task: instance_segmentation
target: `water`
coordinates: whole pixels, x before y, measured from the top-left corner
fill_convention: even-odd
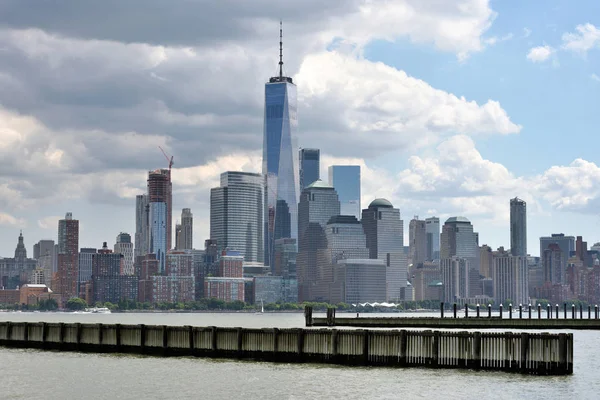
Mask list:
[[[166,358],[125,355],[86,354],[0,348],[0,399],[7,399],[185,399],[399,399],[522,399],[598,399],[600,387],[596,374],[600,369],[600,332],[586,331],[574,331],[574,376],[543,377],[493,372],[482,372],[463,370],[402,369],[334,366],[311,364],[281,364],[246,361],[215,360],[198,358]],[[108,323],[174,325],[266,327],[304,327],[303,314],[289,314],[202,313],[196,314],[105,314],[29,313],[0,313],[0,321]]]

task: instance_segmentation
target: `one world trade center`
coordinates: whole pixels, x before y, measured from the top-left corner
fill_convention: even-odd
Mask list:
[[[297,187],[292,144],[292,138],[297,128],[297,91],[292,79],[283,75],[282,42],[282,31],[280,25],[280,45],[279,76],[271,77],[265,87],[264,131],[262,172],[265,180],[265,263],[274,268],[274,256],[275,240],[282,238],[297,238]]]

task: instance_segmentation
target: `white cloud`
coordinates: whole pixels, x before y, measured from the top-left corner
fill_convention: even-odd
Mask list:
[[[25,220],[21,218],[17,218],[9,214],[0,212],[0,226],[18,227],[22,228],[26,226],[26,222]]]
[[[531,35],[532,31],[532,30],[526,27],[524,28],[523,29],[523,37],[526,38],[527,38]]]
[[[591,79],[597,82],[600,82],[600,76],[596,75],[598,74],[592,73],[590,77],[591,77]]]
[[[571,51],[585,55],[590,50],[594,48],[600,48],[600,29],[589,23],[576,26],[576,32],[566,33],[562,35],[562,48]]]
[[[508,41],[512,39],[513,39],[514,35],[512,32],[501,37],[495,36],[485,39],[485,44],[492,46],[502,42]]]
[[[555,49],[547,45],[543,45],[545,46],[540,46],[531,48],[527,55],[527,59],[533,62],[545,62],[555,53]]]
[[[63,216],[48,216],[43,218],[42,218],[37,221],[37,224],[40,228],[53,231],[57,231],[58,229],[58,221],[64,218]]]

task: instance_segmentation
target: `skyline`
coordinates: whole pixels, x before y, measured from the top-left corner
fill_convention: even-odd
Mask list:
[[[528,251],[536,256],[540,237],[556,233],[583,237],[591,244],[600,240],[597,232],[600,176],[588,131],[598,124],[592,110],[600,95],[592,67],[598,59],[598,21],[588,21],[598,6],[587,1],[565,14],[565,1],[536,2],[513,9],[502,4],[472,0],[470,12],[459,16],[455,4],[439,12],[412,1],[390,2],[382,13],[355,12],[360,2],[327,4],[324,20],[311,2],[278,5],[273,11],[260,2],[255,7],[269,23],[245,24],[234,19],[258,13],[225,1],[236,13],[217,29],[211,23],[163,27],[158,38],[149,26],[125,26],[108,17],[94,32],[84,22],[91,16],[83,5],[71,22],[59,20],[60,6],[23,13],[28,7],[17,2],[7,5],[0,20],[0,135],[4,165],[0,181],[0,255],[10,257],[22,228],[28,252],[39,239],[57,239],[57,221],[70,211],[80,222],[80,247],[99,247],[103,241],[111,242],[119,232],[135,233],[135,196],[144,192],[147,170],[167,167],[158,145],[173,155],[173,211],[177,216],[184,207],[194,212],[194,248],[201,248],[208,234],[210,188],[217,187],[220,173],[227,171],[259,172],[262,131],[262,85],[277,72],[279,16],[284,20],[285,73],[298,84],[298,146],[321,149],[321,177],[332,164],[360,164],[362,205],[382,196],[400,209],[407,238],[410,218],[438,216],[442,224],[449,216],[466,216],[480,234],[480,244],[510,247],[509,198],[520,197],[528,203]],[[431,17],[435,24],[477,22],[465,31],[433,29],[424,33],[422,18]],[[220,10],[212,8],[204,14],[188,9],[184,14],[215,18]],[[424,16],[404,15],[401,5],[418,9]],[[534,11],[543,10],[543,22],[533,22]],[[407,23],[387,24],[390,17]],[[133,10],[121,4],[123,15]],[[43,22],[36,18],[37,11],[45,15]]]

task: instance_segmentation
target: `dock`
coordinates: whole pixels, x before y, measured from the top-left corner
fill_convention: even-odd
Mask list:
[[[343,317],[337,317],[335,308],[328,308],[326,317],[313,317],[313,311],[311,307],[306,307],[304,312],[307,327],[350,327],[373,328],[414,328],[437,329],[509,329],[532,330],[556,330],[560,329],[581,330],[600,330],[600,323],[598,305],[593,312],[589,306],[586,314],[580,306],[579,311],[573,306],[568,312],[565,304],[562,310],[549,308],[542,319],[541,306],[534,315],[531,307],[526,310],[520,307],[518,311],[510,309],[507,316],[501,309],[493,313],[490,306],[487,310],[480,310],[478,306],[475,311],[465,309],[462,316],[458,316],[458,311],[455,304],[449,316],[444,316],[444,309],[442,308],[440,317],[383,317],[366,314],[362,316],[345,313]]]
[[[289,329],[268,328],[260,329],[209,327],[103,324],[0,322],[0,346],[49,350],[109,353],[129,353],[162,356],[187,356],[258,360],[291,363],[306,362],[364,366],[447,368],[502,371],[541,375],[567,375],[573,373],[573,334],[556,334],[456,332],[396,330],[306,329],[299,328]]]

